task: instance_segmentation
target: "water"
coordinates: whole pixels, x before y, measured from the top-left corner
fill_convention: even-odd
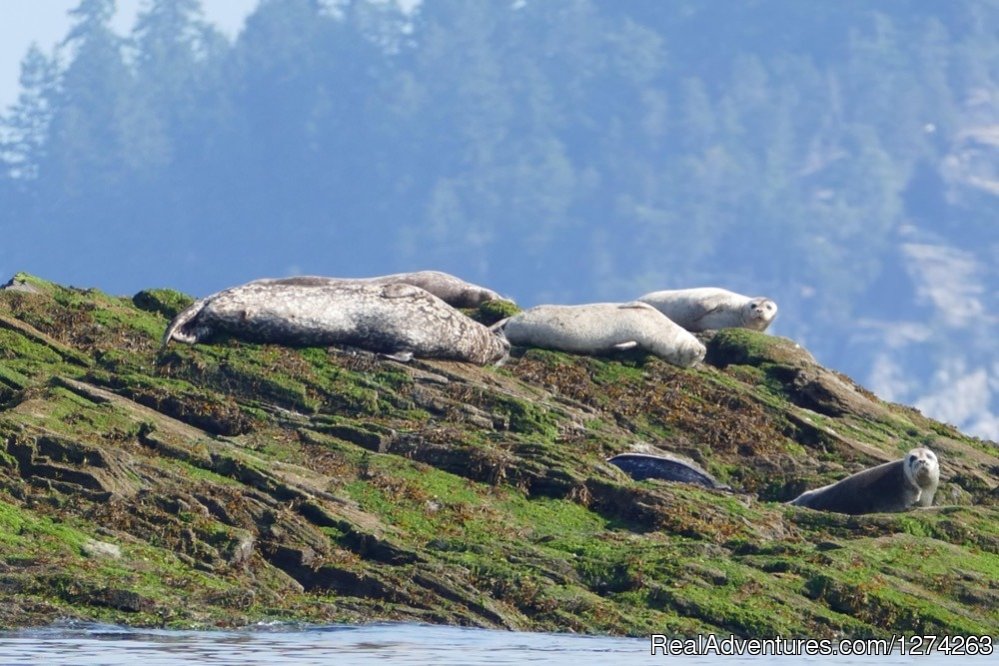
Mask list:
[[[0,664],[45,664],[50,666],[92,664],[140,666],[253,665],[283,666],[321,664],[383,664],[495,666],[510,664],[563,664],[573,666],[592,664],[679,664],[690,665],[759,663],[777,661],[787,664],[797,663],[876,664],[883,666],[918,663],[922,666],[943,666],[955,658],[977,664],[994,663],[995,657],[956,657],[938,654],[927,657],[894,655],[877,657],[801,657],[721,658],[714,656],[651,656],[649,638],[624,638],[499,631],[411,624],[378,624],[358,626],[293,627],[281,626],[239,631],[179,631],[131,629],[105,625],[66,624],[43,629],[0,633]]]
[[[436,666],[459,664],[497,666],[528,663],[607,664],[648,654],[648,640],[500,631],[408,624],[378,624],[361,626],[285,627],[238,631],[189,631],[141,630],[102,625],[67,626],[0,634],[0,664],[99,664],[136,666],[254,665],[283,666],[315,664],[432,664]]]

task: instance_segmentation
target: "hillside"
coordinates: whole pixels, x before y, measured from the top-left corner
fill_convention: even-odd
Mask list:
[[[159,338],[170,316],[190,300],[173,290],[147,290],[130,298],[60,286],[22,273],[0,295],[0,624],[19,627],[69,617],[139,625],[232,626],[267,620],[334,622],[400,620],[544,630],[626,634],[722,632],[749,635],[994,634],[999,622],[999,450],[899,405],[883,403],[845,377],[825,370],[791,340],[744,331],[724,331],[711,338],[705,365],[684,370],[640,354],[601,359],[521,349],[500,369],[426,360],[403,364],[351,349],[294,349],[238,342],[159,349]],[[935,508],[904,514],[849,517],[782,505],[802,490],[900,455],[920,443],[937,451],[944,470]],[[659,481],[634,482],[604,459],[641,444],[689,456],[739,492],[731,493]]]

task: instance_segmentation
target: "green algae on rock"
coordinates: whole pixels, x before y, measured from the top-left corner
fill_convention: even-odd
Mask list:
[[[159,350],[168,318],[191,299],[168,289],[147,290],[130,299],[58,285],[20,273],[21,290],[0,289],[0,624],[11,628],[69,617],[149,626],[236,626],[270,618],[316,622],[402,620],[539,630],[629,634],[722,632],[748,636],[882,636],[893,633],[994,633],[999,623],[999,450],[904,407],[883,403],[847,378],[823,368],[792,341],[743,330],[721,331],[708,341],[708,364],[685,370],[633,352],[595,359],[541,350],[519,350],[499,369],[436,361],[394,362],[354,349],[294,349],[237,342]],[[936,507],[907,513],[843,516],[784,506],[796,493],[899,455],[920,444],[940,454],[943,473]],[[738,493],[652,480],[634,482],[605,459],[638,446],[684,454]]]

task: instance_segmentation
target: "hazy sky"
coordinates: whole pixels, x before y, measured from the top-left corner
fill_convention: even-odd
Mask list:
[[[0,0],[0,114],[17,99],[18,81],[21,60],[32,42],[37,42],[47,54],[67,34],[70,22],[67,12],[79,4],[79,0]],[[202,0],[204,15],[230,37],[234,36],[242,26],[244,19],[257,4],[257,0]],[[117,32],[124,35],[129,31],[139,10],[147,4],[147,0],[117,0],[118,11],[113,24]]]

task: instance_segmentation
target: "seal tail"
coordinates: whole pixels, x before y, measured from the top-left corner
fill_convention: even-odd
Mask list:
[[[186,332],[182,329],[193,320],[194,320],[204,307],[208,299],[204,298],[196,301],[175,316],[168,326],[163,336],[161,343],[161,349],[165,348],[171,339],[190,344],[194,344],[198,339],[197,334]]]

